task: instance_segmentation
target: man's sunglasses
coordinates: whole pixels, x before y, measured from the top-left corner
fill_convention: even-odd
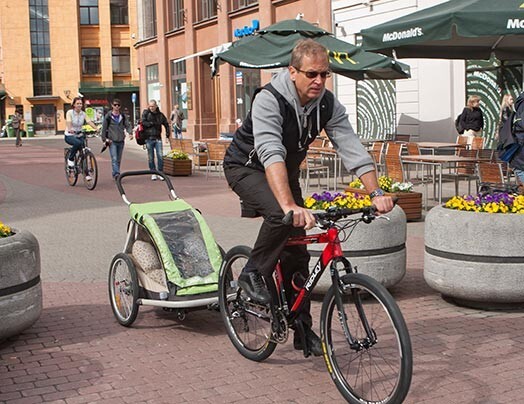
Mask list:
[[[115,104],[114,102],[113,106],[118,107],[116,106],[120,107],[121,105],[117,103]]]
[[[303,73],[309,79],[313,79],[317,77],[319,74],[322,79],[329,77],[331,77],[332,72],[329,70],[324,71],[320,72],[314,71],[304,71],[296,67],[294,68],[299,72]]]

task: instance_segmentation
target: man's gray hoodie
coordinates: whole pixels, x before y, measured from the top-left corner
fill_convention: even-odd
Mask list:
[[[286,150],[282,141],[282,134],[283,118],[280,114],[278,101],[273,94],[264,89],[255,98],[252,108],[252,115],[254,144],[258,158],[265,168],[276,162],[284,162],[286,158]],[[353,171],[359,177],[367,172],[374,170],[374,165],[370,156],[363,146],[350,125],[344,106],[334,96],[333,114],[324,128],[327,135],[348,171]],[[303,107],[300,104],[300,100],[288,70],[284,70],[273,77],[271,84],[295,109],[298,126],[302,136],[304,135],[303,131],[308,130],[308,116],[310,111],[314,110],[324,95],[324,91],[318,98],[311,101]],[[320,108],[316,108],[317,114],[316,123],[320,124]]]

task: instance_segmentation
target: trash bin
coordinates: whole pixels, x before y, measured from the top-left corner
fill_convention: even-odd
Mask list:
[[[34,137],[34,124],[31,122],[26,122],[25,124],[25,128],[27,133],[27,137]]]
[[[6,121],[6,125],[7,135],[9,137],[15,137],[14,129],[13,129],[12,125],[12,121],[11,119],[7,119]]]

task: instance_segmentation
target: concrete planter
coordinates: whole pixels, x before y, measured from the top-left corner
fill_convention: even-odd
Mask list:
[[[357,267],[358,272],[373,277],[386,287],[390,287],[401,281],[406,271],[406,216],[402,209],[397,206],[387,215],[391,220],[375,220],[371,224],[359,223],[348,240],[341,244],[346,256],[354,267]],[[315,288],[315,293],[325,293],[332,284],[328,267]],[[311,255],[310,270],[314,267],[325,245],[317,245],[313,244],[307,247]]]
[[[491,214],[451,210],[440,206],[430,210],[425,220],[425,243],[424,276],[429,286],[460,304],[477,307],[488,308],[503,304],[511,304],[524,303],[524,289],[521,284],[524,277],[524,240],[521,236],[524,225],[524,215],[514,214]]]
[[[40,278],[40,258],[38,241],[32,234],[26,231],[20,231],[11,236],[0,239],[0,341],[20,333],[31,325],[39,318],[42,308],[42,292]]]

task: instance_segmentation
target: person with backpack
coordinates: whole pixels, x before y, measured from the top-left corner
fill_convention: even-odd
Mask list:
[[[161,134],[163,125],[165,129],[166,143],[170,137],[170,130],[168,121],[166,117],[159,109],[156,100],[150,100],[149,103],[148,108],[143,111],[141,119],[146,140],[145,142],[148,153],[148,157],[149,169],[152,170],[158,169],[161,173],[163,170],[163,158],[162,139]],[[163,178],[153,174],[151,178],[153,181],[158,179],[163,180]],[[155,154],[156,152],[157,166],[155,168]]]
[[[112,109],[104,116],[101,137],[102,135],[102,140],[107,147],[108,145],[111,158],[112,168],[112,176],[115,181],[120,173],[120,167],[125,141],[126,133],[130,135],[131,131],[130,124],[123,113],[121,113],[121,102],[119,99],[115,98],[112,103]]]
[[[460,114],[459,127],[464,131],[463,135],[468,137],[467,145],[471,145],[474,137],[478,137],[482,136],[482,131],[484,124],[483,114],[480,108],[480,97],[476,95],[473,95],[468,98],[466,107],[464,109],[461,115]]]
[[[250,298],[263,304],[269,303],[271,297],[263,279],[272,277],[277,260],[281,259],[285,289],[291,294],[287,297],[291,305],[293,300],[291,283],[296,272],[305,279],[309,275],[308,264],[310,256],[305,245],[285,247],[288,236],[303,235],[315,225],[315,219],[310,210],[305,208],[299,182],[300,166],[306,155],[309,146],[324,129],[347,169],[356,173],[370,193],[373,203],[382,214],[393,209],[393,201],[379,187],[373,161],[350,125],[345,108],[325,86],[326,80],[330,75],[328,53],[324,46],[310,39],[298,41],[292,52],[289,67],[274,76],[271,82],[255,93],[251,111],[236,132],[224,158],[224,173],[230,187],[240,198],[245,209],[264,218],[250,258],[238,279],[238,283]],[[305,348],[300,333],[294,332],[294,348],[300,350],[305,349],[317,357],[322,354],[321,340],[312,329],[312,321],[308,302],[298,317],[305,329]],[[283,216],[293,210],[293,225],[282,223]]]

